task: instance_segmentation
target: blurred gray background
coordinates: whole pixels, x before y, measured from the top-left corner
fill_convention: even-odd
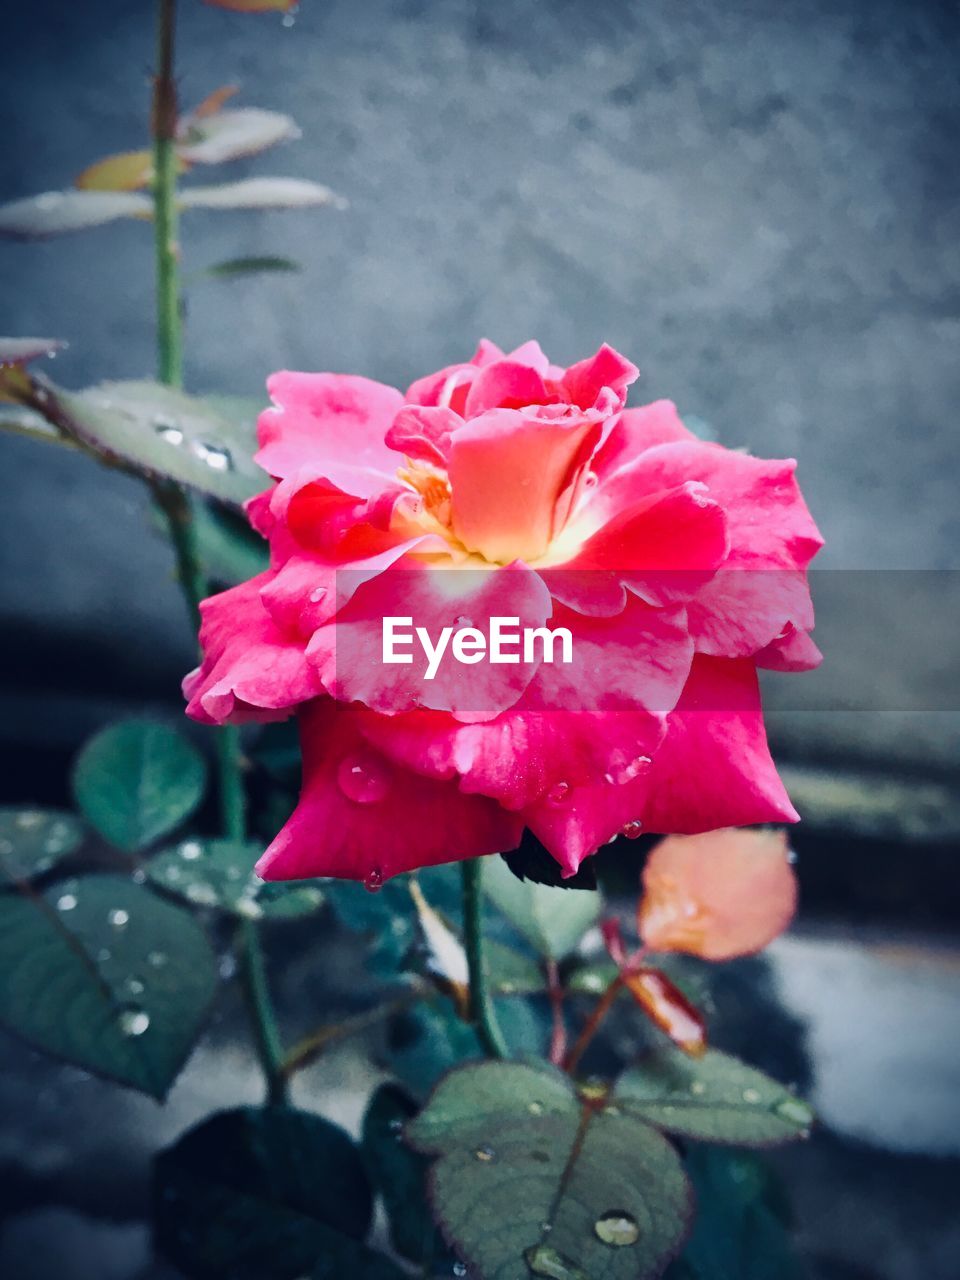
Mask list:
[[[957,922],[960,563],[957,456],[960,314],[960,8],[953,2],[725,0],[306,0],[291,27],[277,15],[244,17],[181,0],[179,82],[185,107],[227,82],[243,86],[236,103],[288,111],[303,128],[303,139],[198,180],[273,173],[319,179],[350,200],[349,211],[186,216],[181,232],[186,272],[238,255],[275,253],[300,260],[302,274],[191,284],[188,295],[188,388],[258,396],[267,373],[281,366],[358,372],[399,384],[469,354],[482,334],[508,347],[535,335],[555,361],[569,363],[609,340],[642,366],[634,401],[666,396],[713,426],[724,443],[799,458],[801,483],[828,542],[815,588],[826,665],[815,675],[770,682],[771,732],[805,823],[797,840],[809,935],[785,940],[775,958],[788,1007],[807,1023],[819,1103],[832,1132],[789,1165],[805,1243],[831,1280],[954,1280],[960,1251],[952,1208],[958,1183],[957,948],[941,936]],[[179,715],[177,680],[193,661],[193,640],[141,487],[61,450],[0,436],[4,485],[0,513],[0,800],[62,800],[68,757],[109,716],[147,705]],[[65,186],[92,160],[145,142],[154,16],[147,0],[8,0],[0,49],[0,201]],[[49,371],[68,386],[153,372],[152,251],[148,226],[123,223],[46,243],[0,243],[0,334],[64,337],[71,345]],[[91,1278],[133,1275],[130,1252],[115,1233],[91,1255]],[[102,1227],[85,1219],[61,1231],[46,1278]],[[50,1235],[41,1214],[9,1226],[23,1257]],[[35,1067],[13,1063],[9,1098],[18,1109]],[[10,1150],[33,1153],[29,1131]]]

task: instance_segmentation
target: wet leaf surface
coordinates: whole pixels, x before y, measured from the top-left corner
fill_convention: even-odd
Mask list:
[[[66,811],[17,807],[0,808],[0,871],[11,880],[27,880],[48,871],[79,848],[85,837],[83,826],[74,815]]]
[[[316,912],[324,903],[323,882],[264,882],[254,874],[253,867],[263,851],[263,843],[189,838],[151,857],[145,869],[149,879],[159,887],[195,906],[217,908],[248,919],[290,919]]]

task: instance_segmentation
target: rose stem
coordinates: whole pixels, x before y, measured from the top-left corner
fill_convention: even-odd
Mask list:
[[[623,978],[618,974],[611,982],[601,997],[583,1028],[574,1045],[567,1055],[563,1063],[564,1070],[571,1075],[589,1044],[595,1035],[620,992],[623,985]]]
[[[475,858],[461,861],[464,938],[469,972],[471,1017],[484,1050],[491,1057],[504,1058],[509,1056],[508,1048],[496,1019],[489,993],[483,951],[481,859]]]
[[[177,234],[177,158],[175,146],[178,111],[174,66],[176,0],[159,0],[157,11],[157,71],[154,78],[151,123],[153,146],[153,180],[158,380],[169,387],[181,387],[183,338]],[[267,1083],[268,1102],[279,1103],[286,1101],[286,1079],[282,1070],[283,1052],[267,984],[263,954],[256,922],[244,918],[239,928],[239,950],[245,991],[253,1025],[258,1054]],[[156,501],[165,517],[176,558],[179,579],[195,631],[200,627],[199,602],[209,593],[199,554],[189,498],[182,486],[171,480],[157,480],[150,484]],[[225,837],[242,841],[246,835],[245,800],[240,761],[239,735],[235,726],[225,726],[215,731],[222,824]]]
[[[552,1028],[549,1052],[549,1059],[552,1064],[559,1065],[563,1062],[567,1048],[567,1029],[564,1015],[563,992],[557,962],[549,958],[545,963],[545,969],[548,985],[548,995],[552,1016]]]

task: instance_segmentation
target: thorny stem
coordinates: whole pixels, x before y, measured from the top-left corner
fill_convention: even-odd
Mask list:
[[[153,145],[153,180],[158,380],[169,387],[181,387],[183,341],[177,233],[177,170],[176,137],[178,109],[174,68],[176,0],[157,0],[157,68],[154,80],[151,122]],[[286,1101],[286,1079],[282,1071],[283,1051],[267,983],[264,958],[256,922],[244,919],[239,930],[239,947],[244,983],[260,1062],[266,1078],[269,1103]],[[189,497],[183,487],[172,480],[157,480],[150,484],[156,501],[165,517],[176,558],[179,579],[195,631],[200,627],[199,607],[208,590],[199,553]],[[246,832],[245,803],[238,730],[232,725],[217,730],[216,742],[222,827],[226,838],[244,840]]]
[[[333,1044],[366,1030],[393,1015],[402,1012],[423,997],[425,991],[420,987],[414,987],[394,999],[362,1011],[338,1023],[326,1024],[316,1029],[288,1051],[282,1065],[283,1074],[288,1078],[309,1065],[319,1057]]]
[[[470,1004],[471,1018],[484,1049],[489,1056],[497,1058],[509,1057],[509,1051],[495,1015],[489,992],[483,950],[481,867],[480,859],[473,858],[461,861],[464,938],[470,986]]]
[[[564,1070],[569,1074],[573,1073],[587,1047],[597,1032],[623,987],[623,978],[619,973],[611,982],[597,1004],[581,1031],[575,1043],[563,1061]]]

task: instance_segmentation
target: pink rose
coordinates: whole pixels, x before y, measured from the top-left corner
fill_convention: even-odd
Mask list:
[[[274,406],[260,415],[258,462],[277,482],[248,504],[250,522],[271,544],[270,570],[203,603],[203,664],[184,681],[189,714],[206,723],[298,717],[303,750],[303,789],[297,809],[257,865],[266,879],[337,876],[374,882],[413,867],[512,849],[528,826],[569,874],[619,831],[691,834],[722,827],[797,819],[766,747],[756,668],[799,670],[818,664],[806,568],[823,543],[795,482],[793,461],[763,461],[695,438],[667,400],[625,410],[626,390],[639,371],[609,346],[568,369],[552,366],[534,341],[507,355],[483,341],[472,359],[415,382],[405,393],[358,376],[280,372],[267,382]],[[412,617],[431,637],[456,624],[482,631],[494,616],[569,631],[576,660],[460,664],[446,655],[431,680],[418,664],[386,665],[380,647],[386,617]]]

